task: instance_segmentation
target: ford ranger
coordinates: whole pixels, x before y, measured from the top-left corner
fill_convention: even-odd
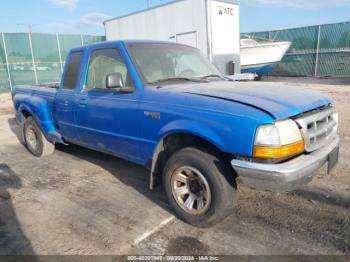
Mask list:
[[[328,163],[328,173],[337,164],[339,148],[338,115],[329,97],[314,92],[291,88],[282,88],[263,83],[245,82],[233,82],[219,72],[199,50],[188,46],[173,43],[150,41],[115,41],[95,44],[71,50],[67,58],[61,83],[44,86],[16,86],[12,92],[17,122],[22,125],[24,140],[27,148],[34,156],[41,157],[53,153],[56,144],[74,144],[105,153],[142,165],[150,170],[150,188],[163,183],[165,193],[177,216],[190,224],[201,227],[213,226],[234,211],[238,180],[252,188],[277,192],[289,192],[307,184],[321,167]]]

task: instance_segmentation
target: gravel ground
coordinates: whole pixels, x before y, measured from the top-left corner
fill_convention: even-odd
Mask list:
[[[59,146],[53,155],[43,159],[38,159],[30,155],[21,144],[20,131],[14,120],[10,95],[0,95],[0,254],[70,255],[75,254],[135,254],[152,255],[171,254],[175,255],[198,254],[233,255],[276,255],[301,254],[305,255],[350,254],[350,79],[324,79],[274,78],[265,80],[273,83],[281,89],[296,84],[299,88],[316,90],[329,95],[333,98],[340,115],[341,152],[339,165],[330,175],[326,175],[325,169],[321,170],[310,185],[295,192],[284,194],[277,194],[254,191],[241,185],[237,207],[234,213],[222,223],[210,229],[198,229],[185,224],[174,218],[161,190],[148,191],[148,172],[141,167],[113,157],[74,146]]]

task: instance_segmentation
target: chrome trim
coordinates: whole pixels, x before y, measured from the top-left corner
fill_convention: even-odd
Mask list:
[[[318,169],[322,167],[328,160],[329,154],[339,146],[340,138],[337,133],[333,140],[329,142],[329,144],[322,148],[309,154],[305,154],[286,162],[278,164],[266,164],[237,160],[235,159],[231,161],[231,165],[238,175],[246,185],[257,189],[266,190],[277,192],[285,192],[294,190],[309,182],[312,178]]]
[[[336,126],[339,125],[333,117],[336,111],[333,107],[318,112],[312,113],[306,116],[301,117],[294,120],[301,126],[301,132],[304,139],[305,144],[305,148],[307,152],[312,152],[323,147],[331,141],[332,141],[337,134]]]

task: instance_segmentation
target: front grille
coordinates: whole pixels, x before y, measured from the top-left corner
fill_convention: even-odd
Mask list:
[[[312,152],[324,146],[332,140],[336,136],[337,132],[337,127],[338,123],[335,117],[336,110],[332,107],[325,109],[321,110],[317,110],[304,115],[299,118],[295,119],[301,128],[303,137],[305,142],[305,148],[307,152]]]

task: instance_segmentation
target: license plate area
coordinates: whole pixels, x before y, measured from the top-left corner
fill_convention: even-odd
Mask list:
[[[338,163],[339,155],[339,147],[335,148],[328,156],[328,174],[332,171],[337,164]]]

